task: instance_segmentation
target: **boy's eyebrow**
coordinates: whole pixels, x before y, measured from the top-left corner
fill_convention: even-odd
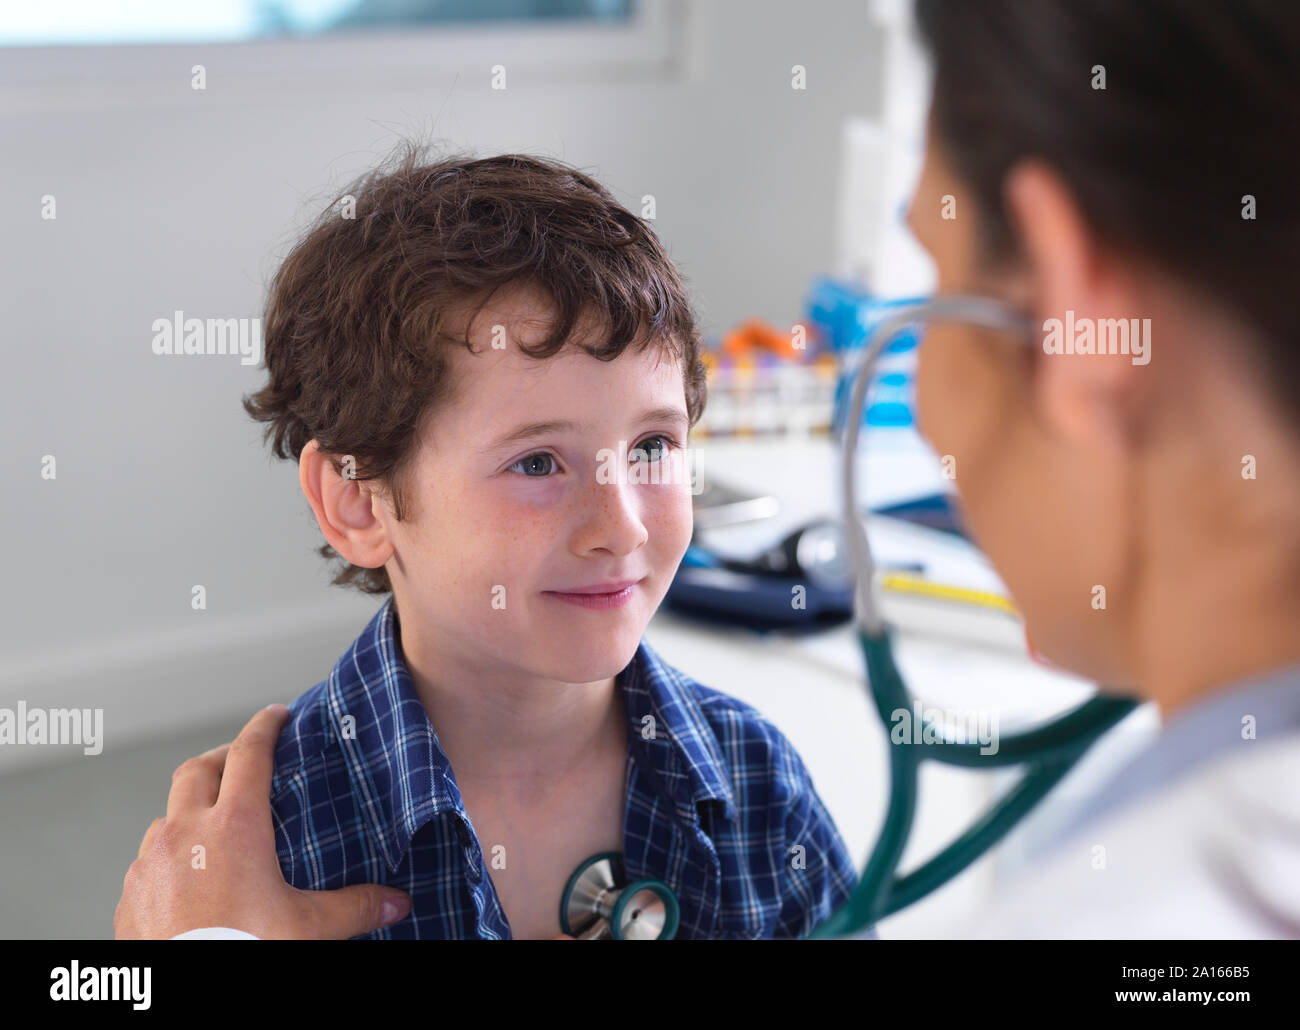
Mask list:
[[[552,420],[521,425],[498,438],[489,446],[488,450],[495,450],[504,446],[543,435],[585,429],[583,425],[567,420]],[[663,422],[671,422],[686,425],[689,420],[687,415],[681,408],[674,405],[666,405],[647,410],[639,415],[634,421],[638,423]]]

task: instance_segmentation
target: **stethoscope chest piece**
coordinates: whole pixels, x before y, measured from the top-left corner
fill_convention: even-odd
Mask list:
[[[563,932],[578,939],[611,939],[638,940],[673,939],[679,924],[679,906],[675,896],[667,884],[655,879],[642,879],[623,884],[624,872],[621,853],[603,852],[592,856],[582,863],[569,878],[561,898],[560,919]]]

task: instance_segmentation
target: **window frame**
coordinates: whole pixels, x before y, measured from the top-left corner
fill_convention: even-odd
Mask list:
[[[684,0],[637,0],[630,20],[612,24],[584,20],[549,22],[462,22],[369,30],[352,34],[221,42],[0,46],[0,110],[10,112],[170,107],[195,103],[238,106],[266,103],[269,96],[333,102],[402,89],[428,90],[431,103],[439,104],[456,82],[473,78],[477,87],[488,91],[494,65],[505,66],[508,85],[592,81],[612,76],[670,79],[682,73],[686,11]],[[205,67],[206,90],[191,89],[192,70],[197,64]]]

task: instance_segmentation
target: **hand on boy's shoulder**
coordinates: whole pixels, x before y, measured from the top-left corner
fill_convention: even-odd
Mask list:
[[[167,939],[199,927],[231,927],[265,938],[347,938],[367,933],[405,918],[411,903],[405,892],[372,884],[358,884],[334,891],[303,891],[286,884],[277,859],[270,807],[270,787],[276,742],[290,712],[281,705],[254,714],[234,742],[185,761],[174,773],[165,818],[155,820],[144,835],[137,858],[128,869],[113,920],[116,939]]]

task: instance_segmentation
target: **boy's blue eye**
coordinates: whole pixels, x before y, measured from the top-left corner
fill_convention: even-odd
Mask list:
[[[550,454],[543,452],[538,452],[526,456],[509,467],[513,470],[521,466],[536,469],[536,462],[543,461],[549,463],[548,468],[554,466],[554,459]],[[527,472],[522,473],[531,478],[545,478],[545,474],[538,476],[533,476]]]
[[[510,466],[510,470],[521,469],[523,475],[529,478],[547,478],[547,473],[553,469],[555,462],[553,456],[546,452],[536,452],[521,459]],[[647,460],[660,461],[673,444],[669,438],[661,435],[657,435],[648,438],[629,451],[629,460]],[[646,446],[653,441],[657,441],[659,445],[652,447]],[[546,463],[540,468],[539,463]]]
[[[662,435],[648,438],[629,452],[629,457],[634,459],[639,455],[644,455],[643,460],[650,460],[661,461],[672,442]],[[652,449],[655,455],[651,460],[651,450],[646,448],[646,443],[652,441],[660,441],[659,446]]]

